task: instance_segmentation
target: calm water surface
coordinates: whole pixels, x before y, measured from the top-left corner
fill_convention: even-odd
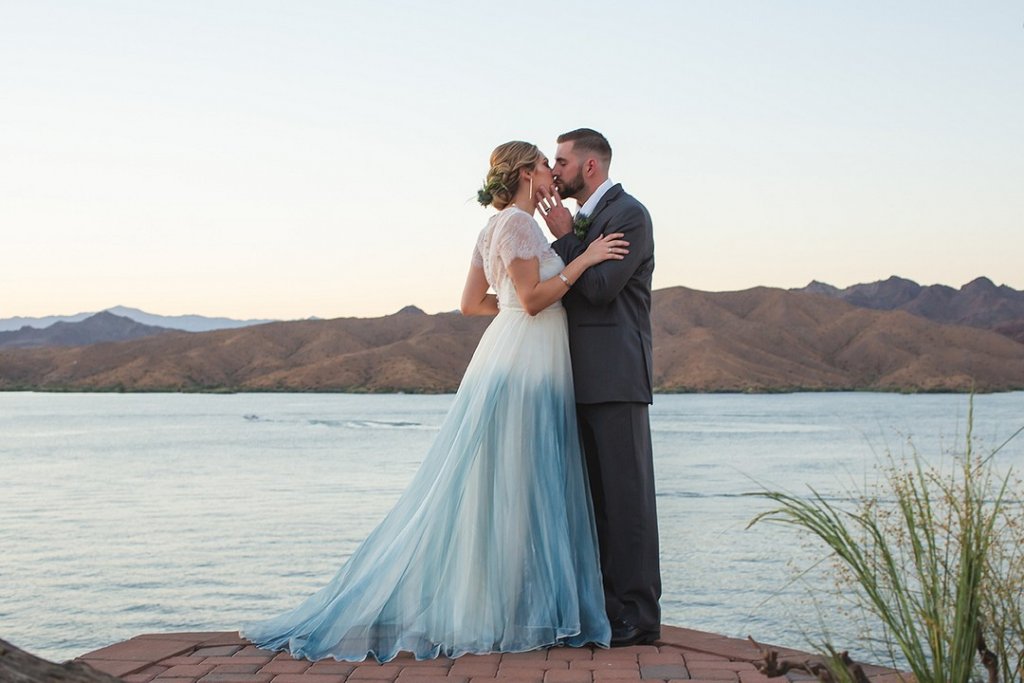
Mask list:
[[[252,394],[233,395],[0,393],[0,637],[48,658],[63,659],[145,632],[235,629],[240,621],[275,615],[322,586],[393,503],[411,477],[451,402],[452,396]],[[808,485],[835,495],[875,478],[875,467],[886,452],[909,453],[908,441],[932,460],[963,445],[968,399],[961,395],[830,394],[658,396],[652,410],[664,581],[663,622],[802,648],[821,630],[804,582],[793,582],[795,568],[811,565],[817,552],[782,528],[764,525],[745,531],[748,520],[766,507],[763,501],[741,495],[765,485],[803,492]],[[991,449],[1024,424],[1024,392],[976,397],[975,436]],[[1003,463],[1024,466],[1024,439],[1015,440],[997,456]]]

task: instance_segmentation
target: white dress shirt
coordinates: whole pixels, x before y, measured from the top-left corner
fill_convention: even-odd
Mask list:
[[[601,199],[604,195],[614,184],[611,179],[606,179],[602,184],[597,187],[593,193],[583,205],[579,209],[576,215],[590,215],[594,210]]]

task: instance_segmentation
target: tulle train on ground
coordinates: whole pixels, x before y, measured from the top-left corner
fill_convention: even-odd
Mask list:
[[[577,433],[564,309],[558,304],[532,317],[518,308],[502,309],[482,337],[451,408],[417,474],[388,515],[351,556],[331,582],[292,611],[272,619],[243,627],[243,635],[259,646],[314,660],[325,658],[359,661],[371,656],[384,662],[407,650],[418,659],[474,653],[525,651],[556,644],[575,646],[593,642],[607,647],[611,632],[606,617],[591,503]]]

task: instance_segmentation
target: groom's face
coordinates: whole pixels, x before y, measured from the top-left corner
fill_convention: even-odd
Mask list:
[[[573,198],[584,189],[584,180],[582,163],[573,150],[573,141],[558,144],[555,156],[554,172],[554,182],[558,189],[561,196],[565,198]]]

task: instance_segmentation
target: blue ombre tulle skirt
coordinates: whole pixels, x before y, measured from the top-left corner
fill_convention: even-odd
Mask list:
[[[242,635],[258,646],[313,660],[328,658],[358,661],[370,656],[384,662],[407,650],[419,659],[477,653],[526,651],[553,645],[609,644],[610,630],[605,610],[592,508],[577,432],[564,309],[559,304],[531,318],[521,310],[502,310],[485,332],[466,372],[452,406],[413,481],[378,527],[365,539],[329,584],[287,614],[242,627]]]

